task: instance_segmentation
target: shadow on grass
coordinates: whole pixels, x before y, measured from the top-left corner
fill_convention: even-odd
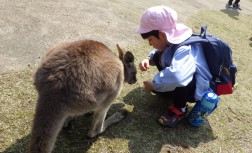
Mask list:
[[[238,9],[232,8],[230,8],[226,6],[226,8],[221,10],[223,12],[227,14],[228,14],[228,16],[234,19],[239,20],[238,16],[239,16],[240,13],[239,13]]]
[[[183,150],[191,147],[195,148],[201,143],[206,143],[217,138],[212,133],[211,125],[210,127],[208,120],[203,126],[198,128],[192,127],[185,121],[180,124],[174,128],[169,128],[161,126],[157,121],[161,114],[166,111],[167,107],[172,103],[172,100],[167,100],[162,97],[154,95],[144,91],[140,88],[137,88],[126,95],[124,98],[124,102],[128,104],[134,105],[134,111],[129,115],[128,119],[135,120],[134,125],[136,127],[134,132],[136,136],[129,137],[128,138],[126,134],[124,137],[130,140],[129,144],[130,152],[158,152],[162,151],[167,152],[171,151],[171,148],[177,147]],[[141,145],[137,146],[136,147],[137,141],[142,141]],[[133,96],[136,99],[131,100]],[[189,108],[190,111],[193,108]]]
[[[127,141],[128,146],[123,147],[128,151],[121,151],[124,152],[128,152],[134,153],[143,152],[145,153],[168,152],[172,150],[178,151],[178,149],[187,150],[191,147],[196,148],[201,143],[206,143],[215,139],[216,139],[213,135],[211,127],[207,121],[204,126],[197,128],[193,128],[185,122],[179,125],[175,128],[169,128],[163,127],[156,121],[159,117],[166,109],[171,102],[171,100],[166,100],[161,97],[148,93],[139,87],[133,90],[126,95],[123,100],[126,105],[133,107],[133,111],[129,112],[128,116],[120,122],[110,127],[102,134],[98,137],[93,139],[89,139],[85,137],[87,131],[91,122],[92,116],[83,115],[78,117],[72,121],[70,129],[61,131],[57,138],[57,141],[54,148],[53,153],[83,153],[93,149],[92,145],[100,141],[99,138],[104,138],[110,140],[105,142],[104,146],[99,146],[100,144],[96,145],[95,147],[104,147],[112,144],[106,144],[119,138]],[[26,152],[30,137],[30,134],[17,141],[3,152],[6,153],[11,153]],[[111,106],[107,116],[109,116],[124,106],[123,103],[116,103]],[[114,151],[119,149],[113,148],[114,145],[119,145],[116,143],[121,143],[115,141],[110,150]]]
[[[91,126],[92,118],[92,114],[90,113],[91,114],[86,114],[75,118],[71,121],[70,122],[68,127],[67,128],[63,128],[57,137],[57,139],[52,152],[55,153],[83,153],[87,152],[94,142],[96,142],[97,138],[100,136],[104,135],[104,133],[96,137],[91,139],[86,137],[86,134],[88,130]],[[30,139],[31,135],[30,134],[26,136],[25,136],[18,140],[5,150],[3,153],[26,153],[28,149]],[[124,106],[125,105],[119,104],[113,104],[111,107],[111,112],[106,116],[109,116],[116,111]]]

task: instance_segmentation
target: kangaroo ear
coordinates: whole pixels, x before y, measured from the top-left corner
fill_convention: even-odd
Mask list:
[[[128,51],[127,51],[124,56],[123,59],[124,64],[125,63],[129,63],[134,62],[134,57],[132,53]]]
[[[122,49],[120,48],[118,44],[116,44],[118,51],[120,60],[123,60],[124,53]]]

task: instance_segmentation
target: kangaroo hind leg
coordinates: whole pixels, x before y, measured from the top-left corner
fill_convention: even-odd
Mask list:
[[[112,103],[116,98],[120,91],[121,90],[116,90],[110,94],[104,99],[102,100],[101,105],[102,106],[99,106],[97,110],[96,109],[93,115],[93,119],[91,129],[88,131],[87,136],[91,138],[92,138],[101,133],[105,131],[107,127],[108,126],[104,127],[104,122],[108,111]]]
[[[107,119],[105,121],[104,125],[104,129],[105,129],[111,125],[116,123],[120,121],[125,117],[127,116],[128,112],[128,111],[124,109],[120,109],[122,110],[118,111],[112,115]]]
[[[106,106],[108,107],[102,108],[100,109],[95,111],[93,115],[92,127],[91,128],[88,132],[87,135],[89,138],[92,138],[101,133],[104,132],[105,128],[104,130],[104,122],[108,109],[109,111],[110,105]]]
[[[91,138],[94,137],[99,134],[104,132],[109,126],[122,120],[127,114],[128,113],[127,110],[122,109],[119,111],[115,113],[107,119],[105,120],[106,115],[108,110],[109,110],[111,104],[106,107],[102,107],[102,108],[94,112],[93,121],[91,130],[88,131],[87,136]]]

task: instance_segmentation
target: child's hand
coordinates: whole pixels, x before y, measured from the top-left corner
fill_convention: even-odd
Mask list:
[[[143,71],[147,71],[148,68],[149,70],[149,59],[144,59],[139,65],[140,70]]]
[[[149,91],[153,91],[153,85],[152,81],[145,81],[143,82],[144,84],[144,89]]]

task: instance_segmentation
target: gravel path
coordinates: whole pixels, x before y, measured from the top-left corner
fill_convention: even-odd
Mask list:
[[[202,9],[210,9],[219,10],[226,13],[225,5],[227,0],[157,0],[153,1],[149,0],[79,0],[38,0],[34,1],[30,0],[13,0],[9,1],[5,0],[1,0],[0,7],[0,73],[4,73],[15,70],[20,70],[30,65],[37,63],[44,54],[47,49],[63,41],[74,40],[86,38],[102,41],[112,49],[114,49],[117,42],[123,47],[128,45],[137,43],[140,38],[135,32],[142,14],[144,10],[152,6],[159,5],[166,5],[176,10],[177,11],[180,22],[185,22],[188,17]],[[240,14],[252,14],[252,0],[242,0],[241,3],[242,10],[234,12]]]

